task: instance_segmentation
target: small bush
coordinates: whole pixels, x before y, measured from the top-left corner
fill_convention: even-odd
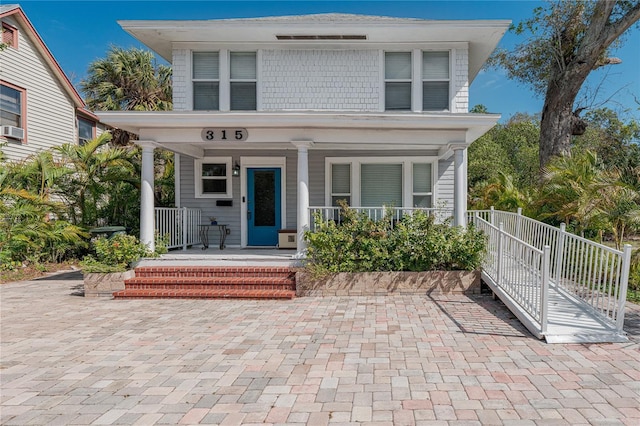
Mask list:
[[[123,234],[117,234],[110,238],[102,237],[98,238],[93,241],[93,246],[95,250],[95,257],[92,255],[86,256],[81,263],[84,272],[97,272],[102,273],[121,272],[125,271],[130,267],[132,263],[143,257],[154,257],[158,255],[152,252],[134,236]]]
[[[435,224],[435,218],[423,211],[417,211],[410,215],[406,215],[395,224],[389,211],[381,221],[374,221],[365,214],[343,206],[341,224],[331,221],[323,221],[319,215],[315,217],[316,231],[304,234],[309,245],[307,254],[311,268],[316,276],[322,271],[329,273],[346,272],[459,270],[475,270],[481,265],[486,248],[486,238],[482,232],[473,228],[465,229],[450,226],[449,222]]]

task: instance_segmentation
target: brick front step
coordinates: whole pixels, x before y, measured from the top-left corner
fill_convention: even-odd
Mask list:
[[[151,289],[127,289],[113,293],[114,297],[120,299],[172,298],[212,298],[257,299],[293,299],[295,296],[295,290],[251,290],[237,289],[233,290],[217,289],[202,290],[198,289],[161,290]]]
[[[115,298],[216,298],[291,299],[296,295],[295,272],[286,267],[252,267],[244,266],[240,267],[174,266],[148,266],[135,268],[135,277],[125,280],[125,289],[112,293]]]

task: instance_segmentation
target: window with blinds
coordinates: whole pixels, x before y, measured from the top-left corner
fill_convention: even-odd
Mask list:
[[[193,110],[219,110],[219,89],[220,83],[219,60],[219,52],[193,52],[192,68],[193,90]]]
[[[23,96],[23,91],[1,84],[0,85],[0,125],[8,125],[23,128],[22,118],[23,104],[22,106]]]
[[[419,207],[428,208],[432,207],[433,186],[432,183],[432,165],[428,163],[413,163],[412,180],[413,178],[413,207]]]
[[[81,146],[85,144],[89,141],[94,138],[94,129],[95,123],[91,121],[80,118],[78,118],[78,144]]]
[[[348,205],[351,205],[351,164],[332,164],[331,173],[331,206],[338,206],[338,200],[345,200]]]
[[[450,83],[449,60],[449,52],[424,51],[422,57],[422,77],[423,111],[438,111],[449,110],[449,87]]]
[[[256,110],[256,52],[231,52],[230,57],[230,110]]]
[[[371,207],[392,206],[399,207],[403,206],[402,187],[402,164],[367,164],[363,163],[360,167],[361,206],[366,207]]]
[[[411,95],[412,79],[411,52],[385,52],[385,110],[411,110]]]

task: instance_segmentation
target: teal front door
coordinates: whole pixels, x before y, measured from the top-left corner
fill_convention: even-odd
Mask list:
[[[247,207],[248,241],[248,246],[276,246],[278,243],[278,230],[281,229],[281,168],[247,168]]]

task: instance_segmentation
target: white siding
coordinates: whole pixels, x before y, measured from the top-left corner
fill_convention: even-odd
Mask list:
[[[454,92],[453,107],[453,113],[467,113],[469,106],[469,99],[468,66],[468,49],[454,49],[454,74],[452,79]]]
[[[77,139],[75,109],[74,102],[70,99],[56,76],[46,63],[24,31],[13,18],[9,17],[3,19],[13,26],[18,27],[19,40],[17,49],[7,48],[0,53],[0,79],[12,84],[26,89],[26,120],[27,142],[21,144],[12,139],[3,149],[8,160],[21,160],[32,154],[48,148],[66,143],[75,143]],[[5,138],[0,138],[0,142],[6,142]]]
[[[453,208],[454,202],[454,157],[452,156],[446,160],[440,160],[438,164],[437,199],[437,207],[444,207]]]
[[[262,54],[262,71],[260,83],[263,110],[280,110],[285,109],[308,110],[333,110],[374,111],[379,109],[380,89],[380,56],[377,50],[265,50]]]
[[[172,72],[173,101],[173,109],[176,111],[187,111],[192,109],[187,100],[188,96],[187,90],[190,87],[191,81],[189,73],[190,67],[189,63],[191,58],[190,51],[185,49],[173,49]]]

